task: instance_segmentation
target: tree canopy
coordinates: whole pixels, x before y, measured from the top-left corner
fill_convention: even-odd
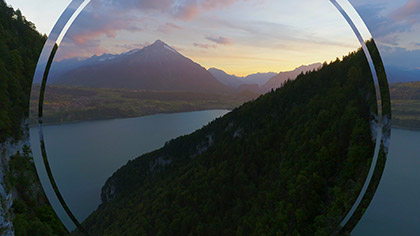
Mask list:
[[[21,128],[22,120],[28,115],[30,91],[34,72],[38,59],[46,38],[39,33],[32,22],[27,21],[20,11],[7,6],[4,0],[0,0],[0,142],[5,140],[7,137],[20,138],[22,130]]]
[[[280,88],[243,105],[224,116],[215,120],[194,133],[167,142],[164,147],[130,161],[108,179],[102,190],[102,203],[97,210],[88,217],[83,224],[91,235],[283,235],[332,235],[354,202],[366,177],[373,153],[374,147],[371,131],[371,122],[374,118],[376,107],[375,91],[370,70],[363,52],[359,50],[328,64],[318,70],[300,74],[295,81],[288,81]]]

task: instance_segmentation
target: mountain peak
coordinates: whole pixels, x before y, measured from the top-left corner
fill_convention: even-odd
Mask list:
[[[157,39],[154,43],[149,46],[161,46],[168,45],[159,39]]]
[[[177,51],[161,40],[159,39],[154,42],[154,43],[147,47],[150,47],[148,48],[161,49],[165,49],[177,54],[180,54]]]

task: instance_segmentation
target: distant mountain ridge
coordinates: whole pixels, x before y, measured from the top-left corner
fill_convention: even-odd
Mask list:
[[[394,66],[386,66],[387,74],[388,79],[389,83],[393,83],[408,82],[420,81],[420,69],[410,68],[406,68]]]
[[[261,86],[268,82],[270,78],[277,75],[277,73],[273,72],[259,72],[257,73],[251,74],[244,77],[239,77],[239,78],[243,83],[248,84],[257,84],[260,86]]]
[[[323,65],[320,63],[315,63],[313,64],[307,65],[303,65],[297,68],[292,71],[281,72],[275,76],[273,77],[265,84],[261,88],[263,93],[270,91],[271,89],[275,89],[281,87],[284,82],[290,79],[291,80],[295,79],[299,74],[304,73],[317,69],[318,69]]]
[[[233,88],[237,88],[243,84],[243,83],[237,76],[228,74],[222,70],[215,68],[209,68],[208,71],[220,82],[228,86]]]
[[[135,89],[176,91],[189,91],[209,93],[225,93],[230,92],[230,88],[216,80],[205,68],[179,53],[161,40],[158,40],[151,45],[140,49],[133,50],[119,55],[106,54],[90,58],[82,62],[81,66],[70,70],[56,77],[51,77],[50,82],[56,84],[100,88],[114,88]]]
[[[290,79],[292,80],[296,78],[300,73],[304,73],[319,68],[323,65],[320,63],[315,63],[308,65],[303,65],[297,68],[292,71],[288,71],[277,73],[272,72],[264,73],[257,73],[249,75],[245,77],[240,77],[233,75],[228,74],[222,70],[215,68],[211,68],[207,70],[219,81],[225,85],[238,90],[242,91],[247,90],[258,93],[265,93],[271,90],[280,87],[286,80]]]
[[[215,68],[209,68],[208,71],[217,79],[224,84],[231,87],[236,88],[240,87],[240,86],[245,84],[262,86],[271,78],[277,75],[278,74],[274,72],[270,72],[262,73],[260,72],[252,74],[242,77],[237,76],[228,74],[222,70]]]
[[[141,49],[136,49],[120,54],[104,54],[81,60],[75,58],[53,63],[50,74],[49,84],[53,84],[99,88],[116,88],[144,90],[189,91],[208,93],[227,93],[247,91],[256,95],[262,94],[279,87],[288,79],[295,79],[298,74],[316,69],[320,67],[322,63],[317,63],[301,66],[292,71],[276,73],[275,72],[257,73],[242,77],[228,74],[222,70],[214,68],[210,68],[207,70],[202,66],[181,54],[161,40],[156,40],[154,43]]]

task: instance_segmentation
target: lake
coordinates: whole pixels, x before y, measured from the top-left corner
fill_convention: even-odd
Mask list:
[[[55,125],[44,127],[44,132],[47,152],[54,176],[60,190],[68,205],[79,221],[83,221],[100,203],[100,191],[107,178],[129,160],[161,147],[166,141],[184,134],[190,133],[216,118],[226,114],[227,110],[204,111],[169,114],[161,114],[136,118],[121,119],[85,122],[71,124]],[[420,189],[417,185],[420,181],[420,132],[400,129],[392,129],[390,150],[383,176],[375,196],[363,217],[351,234],[355,236],[378,235],[384,236],[403,235],[420,235]],[[46,174],[40,173],[41,181],[53,207],[68,228],[73,229],[73,225],[60,206],[53,194],[52,188],[44,183],[47,179]],[[43,163],[38,155],[39,149],[37,129],[31,128],[31,142],[33,146],[35,163],[37,168]]]
[[[388,158],[382,178],[375,195],[364,216],[350,235],[355,236],[379,235],[384,236],[405,236],[420,235],[420,189],[419,185],[420,181],[420,132],[400,129],[392,129],[391,137],[391,141]]]
[[[209,110],[202,111],[168,114],[160,114],[135,118],[105,120],[56,125],[52,125],[43,127],[47,154],[54,178],[63,197],[77,219],[81,222],[98,207],[101,202],[100,197],[101,189],[105,182],[117,169],[126,164],[128,160],[135,158],[143,154],[162,147],[166,141],[182,135],[191,133],[218,117],[223,116],[229,110]],[[74,229],[74,225],[65,214],[55,197],[52,189],[47,183],[47,175],[39,173],[42,184],[51,203],[68,229]],[[34,153],[34,158],[37,168],[43,165],[39,150],[38,128],[30,128],[32,149]]]

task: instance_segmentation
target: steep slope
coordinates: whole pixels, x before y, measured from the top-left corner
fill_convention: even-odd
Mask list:
[[[102,191],[102,204],[83,224],[91,235],[331,235],[353,203],[366,176],[374,147],[370,130],[370,124],[375,106],[375,96],[370,71],[363,53],[359,50],[343,59],[324,66],[317,71],[299,75],[294,81],[288,81],[280,88],[245,104],[193,133],[170,141],[160,149],[128,162],[108,179]]]
[[[15,11],[11,8],[2,0],[0,0],[0,142],[5,141],[6,137],[20,138],[22,134],[21,123],[27,113],[29,105],[28,103],[32,78],[40,51],[47,37],[39,35],[32,23],[26,20],[19,10]]]
[[[53,236],[58,235],[62,236],[68,234],[48,202],[38,178],[28,143],[29,142],[25,120],[28,116],[29,100],[33,75],[38,58],[46,38],[37,32],[34,24],[26,20],[20,11],[7,6],[4,0],[0,0],[0,202],[0,235],[5,236],[21,236],[36,235]]]
[[[206,93],[222,93],[229,92],[229,88],[218,81],[203,67],[182,55],[158,39],[155,43],[140,50],[134,50],[121,56],[111,57],[96,64],[89,65],[69,71],[56,79],[52,78],[52,83],[85,87],[139,89],[167,91],[190,91]]]
[[[300,73],[304,73],[318,68],[323,65],[320,63],[316,63],[309,65],[305,66],[305,65],[299,67],[292,71],[282,72],[273,77],[262,86],[261,89],[263,92],[267,92],[273,89],[279,88],[284,82],[290,79],[291,80],[295,79]]]
[[[237,88],[244,83],[237,77],[238,76],[228,74],[222,70],[215,68],[211,68],[207,70],[217,79],[217,80],[225,85],[230,87],[233,88]]]

